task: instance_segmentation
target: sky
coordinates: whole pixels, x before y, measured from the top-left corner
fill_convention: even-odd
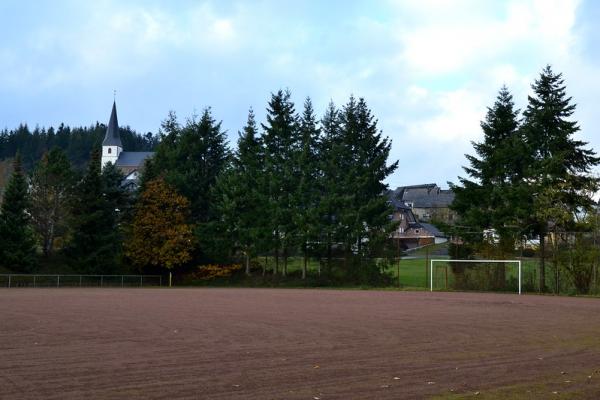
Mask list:
[[[139,132],[156,132],[171,109],[183,120],[209,106],[234,146],[251,106],[261,122],[271,93],[281,88],[290,90],[298,112],[309,95],[319,116],[330,101],[341,107],[351,95],[364,97],[377,119],[379,128],[392,140],[390,162],[399,160],[398,170],[386,180],[392,188],[401,185],[456,182],[467,153],[473,153],[471,142],[483,139],[479,124],[503,84],[508,86],[519,109],[525,109],[530,86],[547,63],[564,75],[568,93],[578,105],[574,118],[582,127],[578,137],[600,152],[600,23],[600,1],[515,0],[495,1],[465,0],[365,1],[171,1],[65,0],[25,2],[20,0],[0,1],[0,128],[12,129],[25,122],[30,126],[85,125],[108,121],[115,89],[120,125],[128,125]]]

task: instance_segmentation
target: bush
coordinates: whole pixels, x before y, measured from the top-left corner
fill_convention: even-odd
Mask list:
[[[188,277],[192,280],[202,280],[206,281],[211,280],[217,278],[226,278],[230,277],[237,271],[242,270],[242,264],[209,264],[207,265],[203,265],[198,267],[197,271],[191,273]]]

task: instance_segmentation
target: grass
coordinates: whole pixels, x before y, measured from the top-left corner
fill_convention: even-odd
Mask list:
[[[420,253],[426,253],[423,248],[405,258],[401,259],[398,264],[398,259],[391,260],[385,270],[391,277],[390,287],[399,287],[403,289],[412,289],[423,290],[430,288],[430,269],[429,260],[443,258],[445,257],[434,255],[428,258],[422,257]],[[294,278],[299,278],[303,263],[303,257],[288,257],[288,283],[283,279],[278,279],[268,284],[288,286],[310,286],[315,284],[319,286],[328,286],[326,282],[317,283],[319,261],[316,259],[308,259],[308,276],[314,278],[310,283]],[[538,293],[539,259],[522,259],[522,286],[523,292]],[[434,288],[440,290],[452,290],[455,280],[455,276],[447,263],[435,263],[434,268]],[[506,291],[517,292],[518,273],[517,264],[514,264],[506,264],[506,280],[507,284]],[[261,268],[266,262],[268,275],[272,270],[275,262],[273,257],[260,257],[254,260]],[[548,265],[546,275],[547,286],[551,291],[555,284],[553,269]],[[568,282],[563,275],[561,291],[565,294],[571,294],[568,290]],[[486,281],[486,273],[485,266],[479,266],[480,279]],[[279,267],[280,272],[284,262],[280,258]],[[258,284],[258,280],[254,279],[250,284]],[[430,250],[436,247],[431,245]],[[437,245],[437,247],[443,247],[443,245]],[[485,290],[484,286],[479,290]]]
[[[465,399],[500,400],[541,399],[595,399],[600,391],[600,370],[586,371],[573,374],[546,376],[539,379],[534,382],[530,382],[493,388],[478,390],[472,390],[460,393],[448,392],[435,396],[431,397],[432,400],[461,400]]]

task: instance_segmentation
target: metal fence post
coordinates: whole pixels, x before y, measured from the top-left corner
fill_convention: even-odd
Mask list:
[[[101,287],[103,287],[103,275],[101,275],[100,286]]]
[[[8,278],[8,288],[12,287],[11,286],[11,276],[9,273]]]
[[[36,275],[34,275],[33,278],[33,286],[35,289],[36,285]]]
[[[81,288],[82,284],[82,275],[80,275],[79,278],[79,285]]]
[[[57,275],[57,288],[60,287],[60,275]]]
[[[143,285],[143,277],[144,276],[140,275],[140,287],[144,286]]]
[[[125,286],[124,285],[124,277],[125,276],[121,275],[121,287]]]
[[[159,276],[159,286],[162,287],[162,276]]]

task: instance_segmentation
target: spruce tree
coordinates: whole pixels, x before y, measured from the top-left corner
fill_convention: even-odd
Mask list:
[[[320,242],[324,244],[321,249],[326,257],[327,272],[331,276],[332,268],[333,244],[339,240],[340,216],[342,209],[342,201],[348,193],[341,179],[344,172],[341,162],[344,158],[344,148],[340,131],[339,112],[331,101],[321,121],[322,136],[319,146],[319,166],[320,174],[317,181],[317,186],[320,198],[318,210],[319,220]]]
[[[306,98],[304,105],[304,109],[299,122],[298,145],[295,158],[297,165],[297,172],[299,180],[294,197],[294,211],[293,220],[297,228],[297,241],[302,250],[303,258],[302,279],[306,279],[309,247],[309,242],[316,242],[319,234],[319,220],[318,207],[319,199],[318,182],[320,174],[318,149],[319,143],[320,129],[317,125],[317,121],[310,98]]]
[[[375,248],[376,244],[386,240],[394,225],[390,219],[391,211],[386,194],[387,186],[384,181],[397,167],[397,161],[389,165],[387,163],[391,146],[389,139],[383,137],[377,126],[377,122],[364,99],[351,97],[340,113],[340,131],[343,147],[339,162],[343,172],[340,182],[344,185],[345,193],[340,200],[341,211],[339,216],[342,238],[345,244],[347,266],[352,253],[356,253],[359,267],[363,256],[369,256],[371,250]]]
[[[70,253],[76,269],[83,273],[98,274],[108,274],[115,270],[118,259],[120,246],[118,233],[116,229],[116,212],[113,203],[106,198],[105,188],[100,166],[100,152],[97,148],[92,153],[87,170],[81,181],[76,186],[71,209],[73,239],[71,244]]]
[[[229,158],[225,132],[221,128],[221,123],[216,121],[213,117],[210,108],[206,108],[199,119],[195,115],[182,126],[178,123],[175,114],[171,112],[162,125],[161,136],[161,141],[157,148],[153,159],[149,162],[142,183],[144,188],[144,183],[163,175],[166,182],[191,201],[191,220],[196,224],[208,222],[213,218],[211,207],[212,202],[210,198],[211,188],[215,184],[217,177],[226,166]]]
[[[263,192],[268,203],[269,213],[269,221],[275,253],[275,268],[277,272],[279,260],[279,249],[283,251],[284,265],[282,271],[284,276],[287,272],[287,258],[296,230],[292,220],[292,213],[293,197],[297,183],[296,163],[294,161],[294,155],[297,147],[298,123],[290,92],[280,90],[271,96],[267,109],[266,124],[261,124],[264,131],[262,137],[265,149],[265,186]]]
[[[54,251],[55,238],[64,238],[67,233],[70,198],[73,192],[74,176],[70,163],[65,153],[60,148],[53,148],[43,156],[33,172],[31,182],[31,213],[33,225],[40,240],[43,254],[47,257]]]
[[[525,222],[530,210],[526,200],[521,197],[521,187],[527,155],[524,139],[518,123],[519,111],[515,109],[512,95],[504,85],[500,90],[493,106],[488,108],[485,120],[480,123],[484,136],[482,142],[472,142],[476,155],[465,155],[470,165],[463,168],[469,177],[459,177],[460,185],[450,185],[456,195],[452,207],[462,217],[462,224],[469,226],[470,232],[483,232],[484,229],[493,228],[497,231],[506,250],[514,248],[514,242],[518,233],[524,234]],[[483,238],[479,235],[472,240],[479,241]]]
[[[528,105],[524,113],[523,131],[528,148],[529,157],[526,178],[528,185],[530,198],[533,199],[531,223],[540,239],[541,262],[540,275],[540,290],[545,291],[545,239],[550,221],[541,213],[534,211],[540,207],[536,202],[538,198],[542,204],[547,192],[560,187],[560,199],[554,199],[571,208],[571,216],[584,209],[590,209],[594,200],[588,195],[597,191],[599,187],[599,179],[590,175],[593,167],[599,164],[600,160],[592,149],[586,148],[587,143],[573,137],[580,129],[577,122],[571,119],[576,107],[566,93],[566,88],[562,74],[555,74],[550,66],[546,66],[532,87],[534,94],[528,97]],[[556,198],[556,192],[551,195]]]
[[[220,217],[219,222],[216,226],[214,237],[228,243],[235,251],[239,251],[243,254],[246,274],[250,275],[250,260],[260,248],[267,234],[265,228],[265,210],[263,198],[260,191],[262,175],[262,164],[263,156],[261,142],[258,136],[257,128],[253,111],[250,109],[246,125],[239,134],[238,147],[233,159],[231,168],[227,169],[217,180],[214,193],[216,211]]]
[[[34,266],[35,260],[35,241],[29,215],[30,200],[28,190],[28,184],[22,168],[20,153],[17,153],[14,162],[14,166],[12,175],[8,183],[3,197],[0,215],[0,257],[1,262],[4,267],[16,272],[31,272]]]

